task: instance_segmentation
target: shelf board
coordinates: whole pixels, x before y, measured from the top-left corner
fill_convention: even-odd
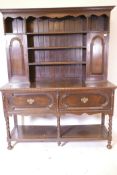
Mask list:
[[[13,33],[11,32],[7,33],[9,32],[5,33],[6,35],[8,34],[12,34],[19,35],[17,34],[21,35],[19,34],[32,35],[60,35],[73,34],[85,34],[88,32],[86,31],[75,31],[77,32],[73,31],[62,31],[58,32],[60,31],[56,32],[52,31],[54,32],[28,32],[24,33],[26,32],[18,33]]]
[[[105,30],[100,30],[102,31],[96,30],[90,30],[86,32],[89,33],[101,33],[99,32],[105,33],[109,33],[109,31]]]
[[[37,63],[33,62],[34,63],[28,63],[29,66],[35,66],[48,65],[69,65],[82,64],[80,65],[86,64],[86,61],[68,61],[64,62],[66,61],[62,62],[50,62],[46,61],[48,62],[44,61],[46,62],[41,62]]]
[[[96,30],[88,30],[86,31],[79,31],[73,32],[75,31],[71,32],[73,31],[68,31],[62,32],[64,31],[58,32],[25,32],[19,33],[5,32],[5,35],[66,35],[69,34],[67,35],[72,34],[82,34],[93,33],[91,32],[95,33],[99,33],[97,32],[101,33],[100,32],[98,29],[98,31]],[[110,32],[105,30],[104,32],[103,29],[101,32],[106,33],[108,33]]]
[[[101,140],[99,139],[103,140],[101,139],[107,139],[107,137],[108,133],[106,127],[104,126],[102,126],[98,124],[96,125],[77,125],[67,126],[63,126],[61,132],[61,136],[63,139],[66,138],[72,138],[76,139],[74,138],[84,139],[82,138],[88,139],[99,140],[97,139]]]
[[[63,141],[75,141],[84,139],[89,140],[106,140],[108,136],[108,133],[106,128],[104,127],[106,126],[96,125],[75,125],[61,126],[60,129],[60,133],[61,137],[60,140]],[[13,141],[50,141],[57,141],[57,127],[55,126],[38,126],[30,125],[32,126],[26,125],[28,126],[21,125],[12,130],[11,139]]]
[[[58,47],[28,47],[28,50],[52,50],[65,49],[86,49],[86,46],[60,46]]]
[[[32,33],[34,32],[25,33],[28,35],[60,35],[73,34],[85,34],[88,32],[86,31],[75,31],[77,32],[73,31],[74,32],[70,31],[62,31],[58,32],[39,32],[41,33],[37,32]]]
[[[11,133],[12,133],[11,135],[11,139],[14,140],[30,141],[31,140],[45,140],[56,139],[57,135],[57,127],[55,126],[36,126],[32,125],[28,126],[28,125],[23,126],[25,125],[20,126],[22,125],[18,126],[18,128],[14,128]]]
[[[8,32],[10,33],[6,32],[8,33],[5,32],[5,35],[26,35],[26,33],[22,32],[24,33],[16,33]]]

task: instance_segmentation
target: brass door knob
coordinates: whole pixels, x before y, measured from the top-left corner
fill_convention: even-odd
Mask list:
[[[27,103],[31,105],[32,104],[33,104],[35,100],[31,98],[29,98],[28,100],[27,98]]]
[[[85,104],[86,103],[88,102],[88,98],[86,97],[82,97],[81,100],[81,102]]]

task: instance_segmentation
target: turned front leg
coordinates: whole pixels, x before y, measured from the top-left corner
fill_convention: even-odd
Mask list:
[[[112,148],[111,142],[112,140],[112,115],[110,113],[109,118],[108,131],[108,141],[107,148],[110,149]]]
[[[8,105],[7,96],[6,98],[7,94],[5,95],[6,94],[2,94],[3,101],[4,113],[5,120],[6,124],[7,138],[8,145],[8,149],[12,149],[11,140],[11,136],[10,129],[9,120],[8,109]]]
[[[7,133],[7,137],[8,147],[7,147],[9,150],[12,149],[11,140],[10,128],[9,123],[9,116],[5,116],[6,124]]]
[[[61,144],[60,139],[60,114],[58,114],[57,117],[57,132],[58,144],[59,146]]]
[[[17,118],[17,114],[15,114],[13,115],[14,121],[14,127],[16,127],[17,129],[18,123]]]
[[[61,143],[60,138],[60,118],[59,105],[59,93],[58,91],[56,95],[57,99],[56,97],[57,101],[57,109],[56,113],[57,119],[57,135],[58,145],[62,144]]]

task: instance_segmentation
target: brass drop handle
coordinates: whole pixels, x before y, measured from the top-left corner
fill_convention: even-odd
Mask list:
[[[82,103],[86,104],[88,102],[88,98],[86,97],[82,97],[81,100]]]
[[[27,98],[27,103],[31,105],[32,104],[33,104],[35,100],[31,98],[29,98],[28,100]]]

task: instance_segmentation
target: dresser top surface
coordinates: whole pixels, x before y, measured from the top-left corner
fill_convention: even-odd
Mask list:
[[[0,89],[2,91],[11,91],[13,90],[21,91],[23,90],[28,91],[32,90],[30,91],[47,91],[64,90],[80,90],[87,89],[85,90],[94,89],[105,89],[109,88],[111,89],[115,89],[117,86],[116,86],[110,82],[109,81],[105,82],[91,83],[93,82],[89,83],[79,82],[78,81],[74,79],[74,80],[57,81],[51,81],[47,80],[43,81],[45,80],[39,82],[26,84],[22,83],[17,83],[11,84],[9,83],[4,86]]]

